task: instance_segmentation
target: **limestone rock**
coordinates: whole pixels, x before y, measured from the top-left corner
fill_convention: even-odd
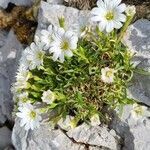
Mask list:
[[[138,69],[137,72],[140,70],[144,70],[144,72],[142,71],[140,71],[141,73],[135,73],[134,76],[132,86],[131,85],[128,89],[128,96],[132,98],[146,104],[150,106],[150,32],[150,21],[149,21],[145,19],[141,19],[137,21],[129,27],[125,36],[124,35],[123,43],[128,46],[130,50],[136,54],[133,60],[133,62],[137,69]],[[149,73],[145,73],[147,70]],[[146,74],[148,75],[143,75]]]
[[[129,27],[127,31],[125,37],[124,35],[123,43],[128,46],[130,50],[136,53],[136,56],[140,56],[139,57],[144,59],[145,58],[150,58],[150,31],[149,33],[150,29],[150,21],[149,21],[145,19],[142,19],[138,20]]]
[[[117,135],[116,136],[116,137],[113,136],[109,130],[108,132],[108,128],[104,126],[100,127],[100,126],[93,127],[89,125],[85,124],[81,124],[83,125],[76,127],[76,128],[71,130],[67,132],[68,136],[74,139],[75,141],[91,145],[96,146],[100,146],[111,149],[111,150],[115,150],[119,148],[119,142],[118,138],[119,139]]]
[[[7,8],[7,7],[10,2],[16,5],[22,5],[26,6],[33,5],[31,4],[35,1],[33,0],[0,0],[0,7],[5,8],[3,9]]]
[[[123,114],[122,114],[121,118],[114,118],[112,124],[111,123],[111,128],[114,128],[118,134],[122,137],[124,141],[123,146],[123,150],[146,150],[150,149],[150,119],[149,119],[145,116],[141,116],[136,118],[131,114],[132,106],[130,105],[126,105],[123,110]]]
[[[21,54],[22,46],[18,40],[17,40],[15,35],[14,35],[13,31],[9,31],[11,32],[7,35],[7,38],[3,41],[3,45],[4,46],[0,47],[0,124],[3,124],[7,119],[11,119],[11,116],[13,105],[10,89],[11,87],[12,81],[14,81],[15,71],[16,73],[17,67],[17,63],[19,58]],[[0,41],[2,40],[1,38]]]
[[[7,127],[4,127],[0,128],[0,149],[4,149],[9,145],[11,144],[11,132]]]
[[[34,150],[32,149],[40,150],[44,148],[46,150],[85,150],[85,146],[81,144],[78,144],[74,142],[70,139],[60,130],[59,129],[55,130],[51,130],[49,124],[41,126],[38,130],[29,131],[25,131],[24,129],[20,127],[19,120],[16,120],[16,122],[13,131],[12,137],[12,141],[16,150]]]
[[[43,29],[47,28],[47,26],[51,24],[54,25],[59,26],[59,23],[58,18],[63,17],[65,18],[65,27],[66,29],[79,30],[79,24],[85,24],[89,22],[89,18],[90,14],[89,11],[80,11],[77,9],[69,7],[66,7],[62,5],[52,5],[43,1],[41,3],[41,7],[39,12],[38,21],[39,22],[37,30],[36,35],[39,35],[39,30],[40,32],[42,28]]]
[[[94,148],[99,149],[102,147],[105,147],[101,150],[111,149],[109,150],[117,150],[119,142],[119,140],[110,133],[107,128],[103,127],[90,127],[87,125],[82,125],[74,129],[68,131],[67,133],[63,130],[59,128],[54,130],[50,128],[50,125],[46,124],[41,126],[38,130],[33,130],[25,131],[24,128],[21,128],[19,123],[20,123],[18,118],[15,123],[15,125],[13,129],[12,140],[13,144],[16,149],[17,150],[31,150],[33,149],[40,150],[43,148],[46,150],[86,150],[87,146],[94,150]]]

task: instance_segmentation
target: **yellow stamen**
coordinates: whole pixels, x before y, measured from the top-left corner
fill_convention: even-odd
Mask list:
[[[69,43],[67,41],[63,41],[61,44],[61,49],[66,50],[68,50],[69,46]]]
[[[29,115],[31,119],[35,119],[36,115],[36,113],[37,112],[31,111]]]
[[[107,13],[106,16],[105,16],[107,20],[113,20],[114,18],[114,16],[113,11],[112,13],[111,11]]]

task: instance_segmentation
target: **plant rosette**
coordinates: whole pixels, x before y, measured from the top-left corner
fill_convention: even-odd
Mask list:
[[[89,26],[85,27],[85,31],[82,30],[81,35],[73,30],[66,30],[64,27],[65,18],[61,17],[59,20],[60,26],[58,27],[51,25],[46,29],[41,31],[41,36],[35,37],[35,41],[23,51],[16,77],[16,82],[13,84],[12,89],[16,106],[16,114],[21,120],[21,126],[24,126],[26,130],[38,128],[42,122],[42,115],[46,113],[49,114],[54,111],[53,115],[49,115],[47,119],[50,123],[57,124],[60,120],[64,120],[68,115],[71,116],[67,125],[71,127],[75,127],[80,123],[85,122],[94,126],[98,125],[102,122],[106,122],[111,119],[110,112],[113,110],[120,108],[124,105],[134,103],[134,100],[127,98],[127,94],[126,90],[132,78],[134,70],[131,60],[133,56],[128,49],[121,42],[122,36],[123,36],[135,13],[130,11],[132,11],[128,5],[127,9],[125,4],[121,4],[121,0],[98,0],[97,7],[92,8],[90,21],[97,23],[97,26],[89,28]],[[37,104],[41,104],[41,107],[36,107]]]

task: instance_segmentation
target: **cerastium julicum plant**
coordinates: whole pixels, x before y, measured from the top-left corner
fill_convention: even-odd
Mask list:
[[[93,9],[94,18],[93,20],[98,22],[97,26],[93,27],[92,25],[85,27],[84,33],[80,36],[72,31],[67,31],[63,26],[68,22],[65,22],[65,18],[59,18],[60,27],[49,26],[47,30],[41,30],[41,37],[36,37],[35,42],[31,44],[31,46],[26,48],[21,59],[19,69],[16,78],[16,82],[14,84],[12,89],[18,112],[16,116],[22,118],[21,125],[26,127],[24,129],[33,129],[39,126],[39,122],[42,120],[41,115],[43,113],[51,114],[52,111],[54,115],[49,118],[49,122],[57,123],[61,118],[65,119],[68,115],[72,116],[70,120],[70,125],[73,127],[77,126],[79,122],[84,122],[88,123],[90,122],[95,125],[99,124],[99,118],[101,122],[109,120],[111,118],[110,113],[111,111],[122,107],[123,105],[135,102],[127,97],[127,87],[132,78],[134,68],[131,62],[133,55],[121,42],[122,37],[133,17],[134,13],[130,10],[131,15],[127,15],[127,19],[123,13],[126,9],[124,4],[114,4],[113,8],[116,8],[116,12],[111,11],[115,9],[113,9],[108,12],[106,10],[102,10],[108,22],[106,24],[106,20],[97,20],[96,16],[99,16],[96,13],[100,8]],[[116,13],[118,13],[117,17],[122,19],[115,21],[118,23],[112,25],[109,21],[115,17]],[[108,3],[99,0],[97,4],[107,8]],[[125,22],[121,30],[116,30],[122,27],[122,22]]]

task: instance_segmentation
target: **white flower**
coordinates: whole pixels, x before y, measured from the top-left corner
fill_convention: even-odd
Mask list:
[[[25,126],[25,130],[29,130],[29,129],[33,130],[34,128],[38,128],[40,126],[40,122],[42,119],[40,115],[39,116],[39,111],[33,107],[34,106],[29,103],[25,103],[25,104],[21,106],[18,108],[19,112],[15,114],[20,118],[21,118],[20,126]]]
[[[44,91],[41,99],[42,99],[42,101],[48,104],[54,103],[53,102],[55,99],[55,94],[50,90],[46,90],[48,91]]]
[[[62,62],[64,62],[64,56],[72,57],[73,55],[72,49],[73,50],[75,50],[77,47],[78,37],[71,31],[66,31],[62,28],[55,28],[55,31],[53,37],[53,41],[50,45],[49,53],[53,53],[53,60],[55,61],[59,59]]]
[[[28,70],[29,66],[29,64],[32,62],[27,59],[29,48],[28,46],[24,51],[23,50],[22,56],[19,62],[20,62],[20,66],[18,66],[24,70]]]
[[[117,72],[113,69],[106,67],[101,69],[101,75],[102,73],[101,77],[102,81],[106,83],[112,83],[114,80],[114,73],[115,73]]]
[[[20,60],[20,63],[24,65],[25,68],[29,68],[31,70],[35,69],[37,66],[37,68],[42,65],[43,65],[43,57],[45,53],[42,49],[43,49],[43,44],[39,42],[37,43],[32,42],[29,48],[28,46],[24,51]]]
[[[33,42],[33,44],[32,42],[28,50],[27,55],[27,59],[30,63],[29,64],[29,69],[32,70],[36,68],[37,66],[37,68],[42,65],[43,65],[43,57],[45,53],[42,49],[44,48],[42,46],[44,45],[35,45],[37,44]]]
[[[133,108],[131,112],[132,117],[136,120],[140,119],[144,117],[150,117],[150,112],[146,106],[142,106],[137,104],[136,102],[134,105],[133,103]]]
[[[92,126],[96,126],[100,125],[101,121],[100,123],[99,115],[98,114],[94,114],[90,119],[91,123]]]
[[[28,81],[30,77],[30,73],[29,70],[24,69],[23,67],[19,67],[16,77],[16,82],[15,82],[13,87],[14,91],[18,92],[17,91],[19,90],[24,89],[26,89],[28,86],[27,80]]]
[[[17,95],[17,99],[19,100],[18,105],[20,106],[26,104],[24,103],[29,103],[30,102],[28,97],[29,93],[27,92],[23,92],[18,94]]]
[[[97,3],[98,8],[97,6],[97,8],[93,8],[93,10],[91,12],[92,16],[91,20],[94,22],[98,22],[99,28],[102,31],[106,30],[106,32],[111,32],[114,28],[118,29],[122,27],[122,22],[124,22],[126,21],[126,17],[123,13],[126,9],[126,5],[124,4],[120,4],[121,2],[121,0],[107,0],[101,1],[103,0],[98,0]]]
[[[44,50],[48,50],[50,48],[50,44],[52,41],[53,28],[52,25],[49,25],[48,29],[46,30],[42,30],[41,33],[41,43],[42,41],[45,45],[44,46]]]
[[[136,7],[134,5],[132,6],[129,5],[129,7],[128,5],[125,11],[125,12],[127,15],[128,16],[133,16],[136,12]]]

